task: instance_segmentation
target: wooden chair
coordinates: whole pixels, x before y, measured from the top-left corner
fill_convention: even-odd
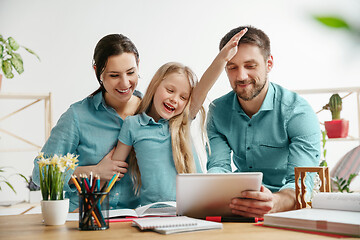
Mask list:
[[[296,208],[298,209],[302,208],[311,207],[305,202],[306,189],[305,180],[307,171],[308,172],[315,172],[318,174],[321,181],[320,192],[330,192],[330,179],[329,168],[327,167],[296,167],[294,168],[295,174],[295,184],[296,204]],[[299,181],[301,177],[301,183],[299,186]]]

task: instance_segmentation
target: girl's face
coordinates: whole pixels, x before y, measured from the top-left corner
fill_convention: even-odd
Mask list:
[[[148,112],[149,116],[153,117],[156,122],[161,118],[165,119],[169,119],[182,113],[190,97],[191,87],[189,81],[185,75],[181,73],[172,73],[167,76],[162,81],[156,90],[153,98],[153,102],[149,114]]]
[[[137,85],[138,81],[138,67],[136,61],[135,55],[132,53],[122,53],[122,54],[109,57],[104,71],[101,75],[101,80],[103,81],[103,85],[106,90],[105,97],[106,100],[109,105],[113,105],[117,103],[123,103],[129,101]]]

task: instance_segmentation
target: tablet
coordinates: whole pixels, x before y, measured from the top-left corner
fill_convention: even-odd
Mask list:
[[[232,198],[239,197],[241,192],[245,190],[254,190],[259,191],[261,186],[263,174],[260,172],[247,172],[245,173],[232,173],[204,174],[178,174],[176,180],[176,193],[177,215],[183,215],[198,218],[203,218],[207,216],[229,216],[233,215],[229,207]]]

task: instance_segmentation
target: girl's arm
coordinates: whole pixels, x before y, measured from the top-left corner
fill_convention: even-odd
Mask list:
[[[228,61],[234,57],[237,52],[238,48],[238,43],[241,37],[247,32],[247,27],[232,37],[230,40],[223,48],[216,57],[212,63],[209,67],[205,72],[197,85],[194,89],[192,94],[192,98],[190,108],[190,119],[194,119],[196,115],[201,107],[209,91],[224,69]]]
[[[120,141],[118,141],[118,143],[113,155],[112,159],[116,161],[125,161],[129,154],[131,150],[132,146],[127,145],[123,143]]]

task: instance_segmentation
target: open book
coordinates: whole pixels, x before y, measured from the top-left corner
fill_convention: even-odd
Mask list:
[[[136,218],[152,216],[176,216],[176,202],[172,201],[167,201],[169,202],[159,202],[153,203],[133,209],[119,209],[109,210],[109,217],[110,219],[126,217],[132,217]],[[68,213],[67,220],[68,221],[78,221],[79,219],[79,213]]]
[[[356,236],[360,237],[360,193],[319,193],[314,196],[312,203],[312,208],[305,208],[291,211],[268,214],[264,215],[264,226],[270,226],[281,227],[317,231]]]
[[[159,202],[153,203],[133,209],[120,209],[110,210],[109,213],[109,218],[130,217],[137,217],[158,216],[176,216],[176,202],[170,201],[166,202]]]

